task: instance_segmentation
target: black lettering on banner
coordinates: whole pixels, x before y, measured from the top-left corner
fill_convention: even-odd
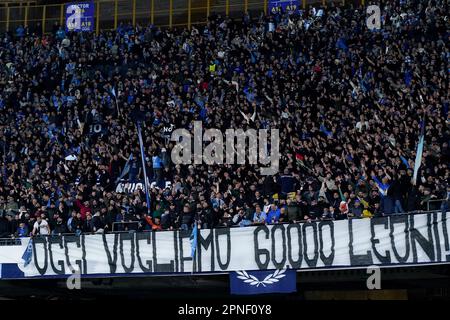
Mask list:
[[[54,263],[53,259],[52,244],[59,244],[60,249],[64,249],[63,242],[63,238],[60,236],[56,237],[49,237],[48,242],[48,246],[50,265],[54,273],[60,275],[65,274],[65,271],[64,260],[58,260],[57,263],[60,267],[60,269],[57,269]]]
[[[113,258],[111,258],[111,254],[108,245],[105,234],[102,234],[102,237],[105,250],[107,256],[108,264],[110,268],[110,273],[113,274],[116,272],[117,266],[117,254],[118,238],[118,234],[114,234],[114,239],[113,254]]]
[[[311,267],[316,267],[319,255],[318,245],[317,232],[317,224],[315,223],[304,223],[302,226],[303,239],[304,259],[308,266]],[[311,260],[308,255],[308,245],[306,235],[307,234],[306,229],[306,228],[311,227],[313,228],[314,248],[314,256]]]
[[[179,272],[179,259],[178,240],[178,231],[174,231],[173,233],[174,239],[174,250],[175,268],[175,272]]]
[[[46,273],[48,265],[48,258],[47,245],[47,241],[45,237],[36,237],[32,240],[29,241],[33,241],[32,244],[33,248],[34,264],[40,275],[44,275]],[[41,268],[38,261],[37,255],[36,244],[43,244],[44,250],[44,266]]]
[[[146,240],[146,244],[149,245],[151,244],[151,237],[150,232],[135,232],[136,254],[138,262],[138,263],[140,267],[143,272],[152,272],[152,260],[146,260],[145,263],[149,266],[147,267],[145,266],[140,255],[140,248],[139,241],[142,240]]]
[[[184,265],[185,261],[192,261],[191,252],[190,250],[189,252],[189,256],[184,257],[183,240],[184,239],[189,239],[190,237],[190,232],[187,230],[180,230],[179,233],[179,240],[180,260],[180,272],[184,272]]]
[[[427,255],[431,262],[435,262],[435,255],[433,241],[432,233],[431,214],[426,214],[427,218],[427,225],[426,230],[427,228],[428,239],[424,237],[424,235],[420,233],[418,229],[416,229],[414,225],[415,221],[415,215],[409,215],[410,221],[409,223],[410,227],[409,229],[413,255],[413,262],[417,264],[418,260],[416,242],[417,242]],[[419,217],[423,218],[423,214]]]
[[[215,243],[217,259],[218,264],[222,271],[223,270],[227,270],[229,264],[231,259],[231,239],[230,230],[229,228],[225,228],[223,229],[214,229]],[[227,249],[226,247],[227,258],[225,263],[222,263],[220,255],[221,249],[220,250],[221,247],[219,241],[219,237],[222,235],[226,235],[226,239]]]
[[[332,266],[333,264],[335,253],[334,246],[335,248],[334,229],[334,225],[332,221],[321,221],[318,226],[319,230],[319,239],[320,255],[320,259],[321,259],[325,266]],[[322,230],[324,226],[329,226],[331,242],[331,252],[329,256],[327,258],[323,252],[324,245],[323,236],[323,232]]]
[[[301,265],[303,256],[302,251],[301,230],[301,226],[298,224],[289,224],[287,228],[287,232],[288,254],[288,259],[290,266],[294,269],[301,268]],[[292,253],[293,248],[292,245],[291,233],[291,229],[295,229],[297,230],[296,235],[297,233],[298,249],[298,260],[293,260]]]
[[[371,229],[371,235],[372,251],[373,251],[376,258],[383,264],[389,264],[391,263],[391,259],[390,252],[386,250],[384,256],[378,252],[376,248],[376,244],[380,243],[380,240],[376,238],[375,230],[375,226],[378,225],[383,225],[385,230],[389,228],[389,222],[388,218],[382,217],[374,217],[370,219]]]
[[[390,234],[391,244],[394,254],[395,258],[397,259],[398,263],[404,263],[408,261],[410,249],[409,236],[409,230],[408,215],[394,215],[389,217],[390,229]],[[404,224],[403,235],[404,233],[405,241],[405,256],[401,257],[398,252],[395,245],[396,243],[394,235],[394,225],[396,224],[400,224],[400,223]]]
[[[449,252],[450,250],[449,236],[447,226],[447,212],[442,212],[441,216],[442,226],[444,238],[444,245],[446,252]],[[446,254],[446,261],[450,261],[450,254]]]
[[[272,250],[271,255],[272,262],[274,265],[276,269],[283,269],[285,265],[286,261],[286,241],[285,228],[283,224],[277,224],[279,225],[274,225],[271,229]],[[281,262],[277,262],[276,259],[276,249],[275,232],[278,230],[282,231],[281,232],[282,238],[282,258]]]
[[[214,235],[212,229],[209,229],[209,233],[207,237],[205,238],[204,239],[202,233],[206,233],[206,230],[201,230],[204,232],[198,232],[198,253],[197,255],[198,259],[197,264],[198,262],[198,271],[201,272],[202,270],[202,261],[201,257],[202,247],[207,251],[210,246],[211,248],[211,260],[210,267],[208,271],[213,271],[215,270],[214,257]]]
[[[353,232],[353,219],[349,219],[348,221],[349,239],[349,250],[350,262],[351,266],[360,265],[372,265],[373,261],[372,256],[370,251],[366,251],[366,254],[358,255],[354,254],[353,249],[353,243],[354,239]],[[359,238],[358,241],[360,240]]]
[[[441,248],[439,232],[438,228],[439,224],[438,213],[433,213],[433,228],[435,241],[436,247],[436,261],[442,261],[441,256]]]
[[[84,235],[79,235],[81,236],[64,236],[64,244],[65,250],[66,264],[68,265],[69,269],[72,273],[76,271],[81,273],[80,274],[86,273],[87,269],[86,267],[85,252],[84,245],[82,245],[82,241],[84,244]],[[68,244],[70,243],[75,243],[77,247],[82,249],[82,260],[75,260],[75,264],[78,265],[78,269],[74,269],[70,261]]]
[[[130,273],[134,270],[135,256],[135,252],[134,235],[129,233],[120,233],[120,245],[119,250],[120,248],[121,263],[123,268],[126,273]],[[130,241],[130,250],[131,262],[129,267],[125,265],[125,258],[124,254],[123,245],[124,241]]]
[[[82,259],[83,267],[82,272],[83,274],[87,274],[87,267],[86,252],[85,239],[85,235],[81,234],[83,235],[80,235],[81,241],[82,255]]]
[[[156,236],[156,232],[152,232],[152,238],[153,252],[154,272],[174,272],[174,261],[170,259],[170,263],[166,263],[158,264],[157,259],[157,253]]]
[[[265,239],[269,239],[269,234],[270,234],[268,229],[266,225],[262,225],[257,227],[256,227],[254,231],[254,239],[255,257],[255,261],[259,269],[267,269],[270,259],[270,255],[269,250],[265,249],[259,249],[258,234],[262,230],[265,234]],[[265,261],[266,262],[262,263],[260,258],[261,254],[265,256]]]

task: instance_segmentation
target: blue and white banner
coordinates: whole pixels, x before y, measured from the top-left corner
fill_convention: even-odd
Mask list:
[[[287,293],[296,292],[296,272],[292,269],[277,269],[279,270],[265,271],[238,271],[230,273],[230,290],[231,294],[244,295],[249,295],[269,293]]]
[[[276,14],[282,12],[294,13],[299,11],[300,9],[300,1],[298,0],[270,0],[268,5],[270,14]]]
[[[265,225],[233,228],[199,229],[197,233],[197,241],[191,241],[191,230],[82,235],[78,236],[72,235],[45,237],[35,237],[31,243],[29,238],[21,238],[18,245],[0,246],[0,264],[14,264],[18,268],[8,269],[7,273],[3,265],[2,277],[11,277],[22,273],[24,277],[62,277],[72,274],[73,269],[79,269],[82,276],[118,276],[134,274],[207,273],[226,273],[243,270],[264,271],[286,269],[301,269],[366,267],[372,265],[395,266],[450,263],[450,224],[449,213],[436,212],[434,213],[393,215],[379,218],[313,222],[309,223]],[[269,274],[263,277],[255,276],[254,281],[263,281]],[[195,247],[195,254],[192,258],[193,243]],[[28,254],[23,254],[31,246]]]
[[[129,182],[123,179],[117,183],[116,187],[115,192],[120,193],[122,193],[131,194],[140,189],[143,190],[145,189],[145,182],[141,180],[139,181],[133,182]],[[160,188],[155,181],[152,181],[149,185],[149,189],[156,188]],[[166,188],[170,188],[172,184],[171,185],[171,181],[162,181],[164,182],[163,187]]]
[[[33,250],[32,240],[31,238],[28,244],[26,251],[25,249],[23,256],[22,254],[22,259],[24,260],[24,264],[25,268],[32,260]]]
[[[197,238],[198,232],[198,227],[196,221],[190,237],[191,245],[191,257],[194,258],[195,258],[196,249],[198,245],[198,236]]]
[[[89,31],[89,32],[94,30],[95,6],[94,1],[87,1],[85,2],[80,2],[70,3],[66,4],[65,11],[66,16],[65,21],[66,31]]]

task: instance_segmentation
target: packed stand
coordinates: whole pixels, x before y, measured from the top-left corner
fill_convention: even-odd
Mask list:
[[[250,17],[247,13],[239,21],[212,15],[205,26],[188,29],[162,30],[153,26],[122,25],[115,31],[106,31],[99,34],[68,33],[56,25],[51,35],[41,35],[38,28],[19,27],[16,31],[0,36],[0,144],[2,177],[0,184],[0,237],[22,237],[39,234],[98,233],[114,231],[190,229],[195,221],[203,228],[380,216],[427,209],[447,210],[449,195],[449,84],[448,13],[445,1],[387,1],[383,6],[382,31],[371,31],[366,28],[364,7],[330,6],[320,11],[312,8],[300,14]],[[201,120],[204,128],[280,129],[280,173],[274,176],[261,176],[256,165],[174,165],[170,157],[173,143],[169,135],[176,127],[192,130],[194,120]],[[146,196],[142,189],[128,190],[144,179],[136,127],[138,121],[142,124],[146,157],[146,171],[152,186],[150,192],[151,212],[147,212]],[[416,182],[412,178],[420,125],[424,124],[425,141],[422,164]]]

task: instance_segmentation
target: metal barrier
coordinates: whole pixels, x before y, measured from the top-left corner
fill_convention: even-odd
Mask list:
[[[21,238],[1,238],[0,241],[0,246],[21,246],[22,244]]]
[[[146,232],[153,232],[153,230],[146,230],[138,231],[134,230],[122,231],[114,231],[114,225],[121,224],[137,224],[140,222],[114,222],[112,226],[113,231],[109,232],[104,232],[104,234],[118,234],[123,233]],[[21,245],[21,238],[0,238],[0,246],[17,245]],[[401,213],[393,213],[386,216],[410,215],[421,214],[433,213],[442,212],[442,210],[429,210],[427,211],[416,211]],[[296,224],[303,223],[316,223],[322,221],[331,221],[334,219],[322,219],[320,220],[314,220],[310,221],[304,220],[297,221]],[[77,235],[74,233],[64,233],[59,235],[38,235],[38,237],[56,237],[62,235]],[[243,228],[237,225],[231,226],[217,226],[213,229],[234,228]],[[361,219],[372,219],[369,217],[350,217],[345,220]],[[176,231],[182,229],[176,229],[172,230],[166,229],[164,230],[156,231],[159,232]],[[96,234],[100,234],[95,232],[83,232],[82,235]],[[286,225],[292,223],[286,222],[276,223]],[[248,226],[244,226],[244,228],[254,226],[250,225]]]
[[[448,201],[448,199],[431,199],[433,200],[429,200],[425,203],[427,203],[427,211],[433,210],[429,208],[431,208],[430,203],[432,204],[435,203],[439,202],[441,203],[434,208],[439,208],[435,210],[437,210],[440,209],[442,204],[444,201]]]
[[[205,23],[209,15],[214,13],[227,15],[233,18],[240,18],[244,12],[259,13],[263,11],[267,14],[268,0],[95,0],[95,30],[97,34],[102,30],[114,30],[122,23],[129,23],[143,25],[150,23],[162,27],[170,27],[185,26],[189,28],[193,25]],[[43,34],[50,33],[54,25],[63,25],[65,4],[34,5],[27,1],[28,5],[13,3],[0,7],[0,32],[15,31],[18,26],[26,26],[39,29]],[[302,0],[302,7],[305,8],[311,5],[320,5],[325,6],[329,3],[345,3],[345,0]],[[364,3],[364,0],[359,0],[358,3]]]
[[[9,7],[16,6],[26,6],[33,5],[37,3],[37,1],[21,0],[9,0],[11,1],[0,0],[0,7],[6,7],[11,6]]]
[[[128,222],[113,222],[112,225],[112,231],[113,233],[116,232],[115,230],[115,226],[124,225],[133,225],[133,224],[137,226],[136,231],[139,227],[139,222],[135,221],[132,221]],[[125,231],[116,231],[118,232],[123,232]],[[136,230],[129,230],[131,231],[135,231]]]

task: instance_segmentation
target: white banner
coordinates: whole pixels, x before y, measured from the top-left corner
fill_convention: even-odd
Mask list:
[[[414,215],[398,215],[385,218],[359,219],[299,224],[284,224],[253,227],[213,229],[201,230],[198,234],[197,251],[194,264],[191,257],[190,233],[181,231],[151,232],[72,236],[37,238],[33,239],[33,259],[25,268],[21,258],[24,251],[15,254],[15,257],[9,257],[8,261],[15,260],[25,277],[57,275],[70,275],[73,269],[87,275],[96,274],[113,275],[129,273],[180,273],[203,272],[224,272],[240,270],[258,270],[288,268],[350,267],[359,266],[450,262],[449,223],[446,212]],[[3,252],[0,247],[0,258],[12,250]],[[28,241],[24,241],[20,248],[25,249]]]

